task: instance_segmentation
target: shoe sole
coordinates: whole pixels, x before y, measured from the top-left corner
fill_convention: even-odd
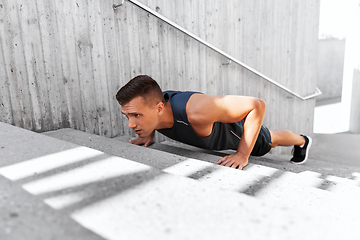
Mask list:
[[[312,145],[312,138],[308,136],[307,136],[309,140],[308,146],[306,150],[306,155],[304,160],[300,162],[296,162],[292,161],[291,162],[298,165],[302,165],[303,164],[307,161],[309,154],[310,149]]]

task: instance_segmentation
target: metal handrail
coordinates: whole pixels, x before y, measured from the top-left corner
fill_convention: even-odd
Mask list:
[[[158,18],[184,33],[189,36],[201,43],[205,45],[215,51],[224,56],[230,60],[238,64],[252,72],[262,78],[266,80],[280,88],[297,97],[303,100],[307,100],[313,98],[322,94],[321,90],[317,87],[315,93],[312,94],[304,97],[296,93],[279,83],[275,81],[254,69],[235,58],[221,50],[199,37],[195,35],[179,25],[172,21],[166,18],[152,9],[141,3],[137,1],[133,0],[126,0],[128,1],[139,7]],[[116,10],[116,8],[123,5],[124,1],[125,0],[122,0],[122,3],[118,5],[113,4],[113,9]]]

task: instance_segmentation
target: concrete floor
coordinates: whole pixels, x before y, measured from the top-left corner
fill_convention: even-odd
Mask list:
[[[328,175],[327,168],[336,169],[335,164],[321,163],[318,168],[314,164],[318,161],[312,161],[302,166],[296,166],[287,160],[253,159],[251,166],[242,171],[215,165],[199,159],[218,159],[217,155],[186,151],[190,155],[182,156],[179,149],[174,153],[136,146],[126,143],[70,129],[59,131],[64,138],[57,139],[28,131],[0,123],[0,239],[177,239],[236,239],[240,236],[247,239],[359,239],[360,231],[357,227],[360,214],[360,191],[358,179],[349,179]],[[329,146],[324,140],[319,139],[323,146]],[[352,173],[355,168],[344,167]],[[270,166],[260,165],[262,161]]]
[[[342,133],[336,134],[315,134],[313,146],[311,150],[310,157],[313,159],[345,165],[351,167],[360,167],[360,153],[359,149],[360,135],[356,134]]]
[[[336,99],[330,99],[317,102],[317,105],[315,109],[314,124],[314,143],[311,152],[310,157],[314,159],[320,160],[333,163],[338,163],[344,165],[356,167],[360,167],[360,152],[358,148],[360,140],[360,135],[356,134],[352,134],[348,132],[349,128],[344,122],[341,114],[342,112],[342,108],[341,97]]]

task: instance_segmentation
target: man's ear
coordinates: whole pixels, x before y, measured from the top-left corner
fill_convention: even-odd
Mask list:
[[[159,115],[162,115],[164,111],[164,103],[163,102],[159,102],[156,107]]]

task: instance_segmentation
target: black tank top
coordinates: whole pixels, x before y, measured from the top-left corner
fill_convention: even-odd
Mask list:
[[[230,149],[237,150],[243,131],[244,120],[236,123],[227,123],[215,122],[211,134],[206,137],[201,137],[197,135],[189,123],[186,112],[186,105],[189,99],[195,92],[167,91],[163,92],[165,100],[170,102],[174,119],[174,124],[172,128],[166,129],[159,129],[158,131],[164,135],[172,139],[183,143],[202,148],[213,150],[225,150]]]

